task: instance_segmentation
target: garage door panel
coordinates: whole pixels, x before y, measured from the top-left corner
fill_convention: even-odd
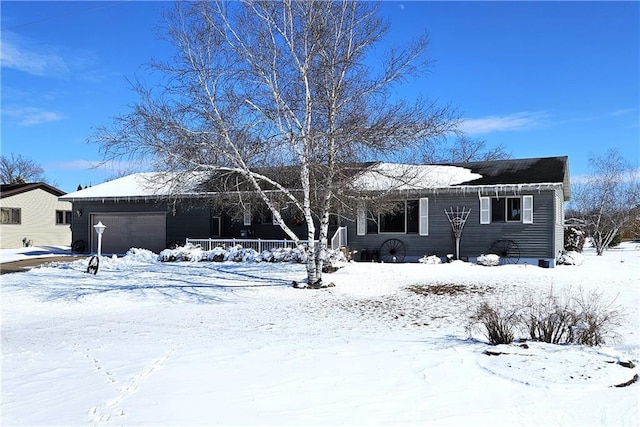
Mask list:
[[[102,238],[102,252],[106,254],[115,253],[119,254],[126,253],[130,248],[134,247],[143,248],[158,252],[165,248],[166,244],[166,215],[162,213],[124,213],[120,214],[92,214],[92,225],[100,221],[107,226]],[[92,251],[97,253],[97,238],[94,231],[92,234]]]

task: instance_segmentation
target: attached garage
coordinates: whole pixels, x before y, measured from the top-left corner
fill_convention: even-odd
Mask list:
[[[133,212],[131,213],[91,213],[90,218],[90,224],[94,225],[101,221],[107,227],[102,238],[102,254],[124,254],[132,247],[148,249],[157,253],[166,248],[166,214],[155,212],[151,213]],[[91,252],[97,252],[97,237],[95,231],[91,236]]]

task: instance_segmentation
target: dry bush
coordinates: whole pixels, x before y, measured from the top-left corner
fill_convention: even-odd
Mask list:
[[[594,291],[586,295],[582,290],[577,294],[572,294],[570,289],[563,294],[559,295],[552,288],[548,293],[538,297],[528,296],[521,311],[521,322],[529,334],[530,339],[555,344],[565,344],[572,343],[593,346],[604,344],[607,338],[613,336],[613,328],[619,325],[622,318],[621,309],[615,305],[615,299],[608,299],[600,292]]]
[[[523,303],[520,312],[520,322],[528,332],[529,338],[535,341],[540,341],[555,344],[565,343],[573,341],[573,325],[575,325],[575,311],[571,299],[562,297],[554,293],[552,288],[547,294],[543,294],[541,297],[530,295],[523,298]]]
[[[605,297],[603,293],[594,291],[586,294],[581,290],[576,294],[569,289],[561,294],[551,289],[547,293],[525,295],[519,304],[506,304],[502,301],[494,303],[482,302],[471,314],[467,328],[470,332],[475,328],[480,328],[492,344],[512,343],[515,333],[520,332],[532,340],[555,344],[578,344],[592,346],[604,345],[607,339],[614,337],[614,328],[620,325],[624,316],[620,307],[615,304],[615,299]]]
[[[491,305],[485,301],[480,304],[475,311],[473,311],[467,328],[470,332],[479,325],[490,343],[495,345],[502,344],[510,344],[514,339],[514,334],[517,326],[516,315],[514,311],[505,310],[502,305]]]
[[[614,327],[620,325],[624,317],[621,307],[615,304],[615,299],[607,299],[600,293],[595,291],[586,295],[581,292],[579,296],[575,298],[575,303],[579,311],[574,328],[573,338],[575,343],[592,346],[604,345],[607,338],[614,336]]]

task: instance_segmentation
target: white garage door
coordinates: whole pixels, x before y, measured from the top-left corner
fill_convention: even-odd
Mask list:
[[[92,226],[100,221],[107,226],[102,237],[102,254],[124,254],[132,247],[148,249],[157,253],[166,247],[166,215],[162,213],[128,213],[106,214],[91,214],[91,221]],[[92,227],[91,231],[92,252],[97,252],[97,236]]]

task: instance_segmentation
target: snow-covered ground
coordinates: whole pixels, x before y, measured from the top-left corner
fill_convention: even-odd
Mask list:
[[[486,267],[458,262],[447,264],[391,264],[351,263],[324,278],[337,286],[321,290],[293,289],[290,282],[305,278],[304,265],[284,263],[185,262],[159,263],[156,256],[143,250],[119,259],[103,258],[98,275],[86,274],[87,260],[35,268],[28,272],[2,275],[2,425],[310,425],[605,426],[639,425],[640,383],[616,388],[636,376],[640,359],[640,245],[629,242],[598,257],[587,248],[583,265],[544,269],[533,265]],[[528,342],[528,349],[517,345],[490,347],[479,332],[470,337],[465,327],[471,309],[484,300],[510,303],[527,291],[542,293],[549,290],[599,291],[623,310],[625,318],[606,347],[557,346]],[[452,294],[418,294],[407,289],[413,286],[444,285],[458,290]],[[637,366],[629,369],[615,362],[630,361]],[[502,355],[492,357],[484,353],[489,348]]]

